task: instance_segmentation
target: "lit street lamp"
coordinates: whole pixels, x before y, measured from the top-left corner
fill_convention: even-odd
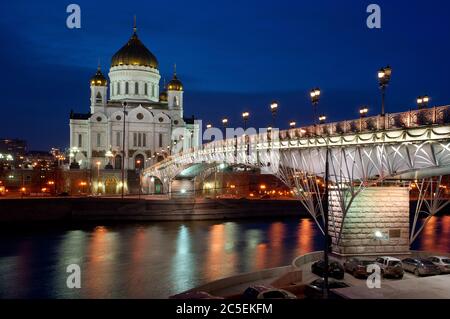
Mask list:
[[[368,111],[369,111],[367,107],[362,107],[359,112],[360,114],[360,133],[362,130],[362,119],[366,117],[368,113]]]
[[[138,197],[140,200],[141,196],[141,171],[142,167],[141,164],[141,160],[136,160],[136,167],[138,167],[139,181],[139,188]]]
[[[125,183],[124,178],[125,180],[125,158],[126,154],[125,149],[125,135],[126,125],[126,121],[125,121],[127,113],[126,109],[127,105],[127,102],[123,102],[123,119],[122,148],[122,165],[121,170],[122,168],[121,175],[121,194],[122,200],[124,197],[124,193]]]
[[[421,96],[417,98],[417,104],[419,109],[427,108],[428,106],[429,100],[430,102],[430,97],[428,96]]]
[[[382,94],[382,102],[381,115],[384,116],[385,114],[385,91],[391,79],[392,72],[392,68],[390,66],[386,66],[388,67],[383,68],[378,71],[378,76],[379,86],[381,90]]]
[[[310,91],[310,96],[312,105],[313,105],[314,121],[315,123],[317,116],[317,109],[319,102],[321,94],[321,92],[319,88],[315,88]]]
[[[244,112],[243,111],[242,116],[244,123],[244,131],[246,130],[247,126],[247,122],[250,115],[250,113],[248,112]]]
[[[270,103],[270,109],[272,114],[273,122],[272,124],[275,128],[276,122],[275,124],[276,120],[276,115],[279,105],[277,101],[272,101],[271,105]]]
[[[290,128],[292,129],[296,127],[296,122],[295,121],[291,121],[289,124]]]
[[[209,124],[206,125],[207,130],[208,129],[212,128],[212,124],[207,123]]]
[[[224,141],[226,137],[226,128],[228,124],[228,120],[227,118],[223,118],[222,120],[222,124],[224,129]]]
[[[324,235],[325,233],[324,248],[324,283],[323,292],[325,300],[328,298],[329,282],[328,283],[329,267],[329,258],[328,256],[330,243],[330,239],[328,227],[328,222],[329,218],[328,207],[329,205],[328,200],[329,196],[328,191],[329,167],[329,148],[327,143],[326,151],[325,168],[324,176],[325,182],[325,198],[323,210],[324,218]],[[310,94],[311,102],[313,106],[314,112],[314,121],[316,121],[317,111],[317,107],[319,103],[321,92],[319,88],[311,90]],[[326,116],[322,115],[319,117],[319,121],[322,125],[326,120]]]
[[[326,121],[327,117],[325,115],[321,115],[320,117],[319,115],[319,122],[320,124],[324,124]]]
[[[97,193],[100,193],[99,189],[100,187],[100,168],[101,162],[99,161],[96,162],[97,170]]]
[[[368,112],[369,111],[367,107],[362,107],[359,112],[360,113],[360,117],[363,118],[367,116]]]

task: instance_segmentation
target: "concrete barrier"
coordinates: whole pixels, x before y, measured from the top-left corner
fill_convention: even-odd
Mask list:
[[[292,267],[297,268],[301,268],[303,265],[317,261],[324,258],[323,255],[324,254],[323,251],[315,251],[317,252],[313,252],[302,255],[294,259],[292,263]]]
[[[202,291],[207,292],[214,295],[216,292],[234,287],[243,285],[247,283],[249,286],[256,283],[256,282],[266,280],[271,278],[275,279],[293,270],[291,266],[285,266],[281,267],[263,270],[255,272],[247,273],[225,278],[214,281],[208,283],[192,289],[187,292],[196,291]]]
[[[306,212],[302,209],[300,202],[289,200],[264,200],[260,201],[252,200],[150,200],[131,198],[111,198],[102,197],[98,198],[42,198],[0,199],[0,222],[65,221],[69,220],[82,221],[111,221],[118,220],[141,221],[164,221],[209,220],[232,219],[262,217],[307,216]]]

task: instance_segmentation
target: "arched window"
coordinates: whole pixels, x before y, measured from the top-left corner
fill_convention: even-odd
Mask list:
[[[138,82],[135,82],[135,95],[139,95],[139,86]]]
[[[122,132],[118,131],[116,133],[116,146],[119,147],[121,146],[121,133]]]
[[[101,103],[102,101],[102,97],[100,92],[98,92],[96,96],[96,103]]]
[[[145,83],[144,88],[144,93],[147,97],[148,93],[148,85],[149,84]]]
[[[173,102],[174,106],[179,106],[179,104],[178,97],[176,96],[174,96]]]
[[[117,95],[120,95],[121,93],[120,86],[120,82],[117,82]]]
[[[158,139],[158,143],[159,147],[163,147],[163,134],[161,133],[159,133]]]
[[[129,82],[125,82],[125,94],[128,95],[129,93]]]
[[[97,133],[97,147],[101,147],[101,133]]]
[[[113,83],[111,86],[111,93],[113,97],[115,94],[115,86]]]
[[[122,167],[122,159],[121,155],[117,155],[115,156],[114,165],[115,169],[121,169]]]
[[[155,97],[155,85],[152,85],[152,96]]]

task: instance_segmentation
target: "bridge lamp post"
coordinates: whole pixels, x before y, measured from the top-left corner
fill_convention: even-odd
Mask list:
[[[96,162],[97,170],[97,193],[100,193],[100,168],[101,162],[99,161]]]
[[[417,98],[417,103],[419,110],[422,109],[427,108],[428,106],[429,100],[430,102],[430,97],[428,96],[421,96]]]
[[[226,138],[226,130],[228,123],[228,118],[223,118],[222,120],[222,124],[224,131],[224,141]]]
[[[312,105],[313,105],[314,121],[316,124],[317,113],[317,109],[319,102],[321,94],[321,92],[319,88],[315,88],[310,91],[310,96]]]
[[[276,122],[276,116],[279,105],[277,101],[272,101],[271,105],[270,103],[270,108],[272,115],[272,120],[273,118],[272,124],[275,128]]]
[[[138,197],[140,200],[141,196],[141,172],[142,168],[141,164],[141,160],[137,160],[136,163],[138,168],[139,176],[139,188]]]
[[[369,111],[367,107],[362,107],[359,112],[360,114],[360,133],[362,130],[362,119],[366,117],[368,113],[368,111]]]
[[[326,152],[325,167],[325,172],[324,176],[325,182],[325,201],[323,206],[324,216],[324,232],[325,236],[324,245],[324,262],[325,266],[324,273],[324,282],[323,293],[324,299],[328,299],[329,283],[328,279],[329,275],[329,256],[330,240],[328,223],[329,217],[329,205],[328,200],[329,196],[329,147],[327,142]],[[313,106],[314,116],[314,122],[316,123],[318,117],[319,123],[322,124],[326,122],[326,116],[324,115],[317,117],[317,107],[319,103],[321,92],[319,88],[311,90],[310,94],[311,102]]]
[[[382,100],[381,115],[384,116],[385,114],[385,94],[386,88],[388,85],[391,79],[392,72],[392,68],[390,66],[386,66],[388,67],[383,68],[378,71],[378,76],[379,86],[381,90],[382,94]]]
[[[327,117],[325,115],[321,115],[320,117],[319,115],[319,122],[320,124],[324,124],[326,121]]]
[[[125,149],[125,142],[126,118],[127,113],[126,109],[127,105],[127,102],[123,102],[123,118],[122,147],[122,154],[121,181],[122,185],[121,190],[121,195],[122,199],[124,198],[125,176],[125,158],[126,154]]]
[[[249,118],[250,114],[250,113],[246,111],[247,112],[243,112],[242,115],[243,120],[244,124],[244,132],[247,128],[247,122]]]

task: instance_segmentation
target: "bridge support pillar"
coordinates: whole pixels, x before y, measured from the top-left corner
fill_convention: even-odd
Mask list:
[[[330,192],[329,203],[330,214],[329,228],[330,235],[333,240],[333,253],[344,256],[385,255],[409,254],[409,216],[410,212],[409,189],[405,187],[369,187],[360,193],[355,199],[345,217],[340,241],[337,240],[342,222],[343,214],[338,199],[336,191]],[[333,214],[336,228],[335,229],[332,221],[331,214]]]

